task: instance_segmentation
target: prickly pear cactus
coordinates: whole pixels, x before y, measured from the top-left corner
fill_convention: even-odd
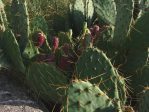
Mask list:
[[[99,17],[99,19],[101,18],[105,23],[111,25],[112,28],[113,26],[113,31],[114,35],[112,36],[113,40],[112,41],[114,46],[121,46],[124,44],[118,44],[120,43],[124,43],[126,41],[126,37],[129,33],[131,23],[132,23],[134,4],[132,0],[114,0],[116,1],[111,0],[101,1],[103,0],[98,1],[100,0],[94,0],[94,3],[95,9]],[[129,16],[124,16],[127,14]]]
[[[139,5],[140,11],[139,15],[140,13],[139,17],[143,15],[141,14],[147,13],[145,12],[149,11],[149,0],[139,0]]]
[[[29,40],[27,45],[23,53],[23,57],[26,59],[31,59],[38,54],[39,54],[39,52],[38,48],[36,48],[30,40]]]
[[[8,61],[6,57],[3,49],[2,50],[0,46],[0,71],[2,67],[3,68],[9,68],[10,67],[10,63]]]
[[[3,46],[4,48],[5,43],[3,39],[3,36],[6,34],[4,33],[8,27],[8,23],[6,13],[4,9],[5,6],[3,2],[5,1],[0,0],[0,69],[1,67],[5,68],[9,68],[10,67],[10,63],[8,59],[7,58],[9,57],[7,57],[5,52],[7,51],[4,51]]]
[[[71,4],[70,5],[70,18],[73,22],[72,23],[72,27],[74,28],[72,28],[75,33],[76,31],[76,35],[79,35],[80,34],[82,29],[83,29],[83,24],[85,20],[84,13],[84,6],[85,8],[83,0],[76,0]]]
[[[30,24],[31,29],[30,27],[32,33],[38,31],[39,30],[43,31],[43,32],[47,37],[48,35],[48,26],[46,21],[43,16],[38,16],[34,17],[31,21]]]
[[[12,1],[11,10],[11,23],[10,23],[16,38],[19,44],[21,52],[23,52],[27,44],[30,30],[29,27],[29,17],[27,7],[26,0],[14,0]]]
[[[98,86],[91,84],[91,83],[79,80],[76,80],[73,82],[68,87],[66,101],[65,100],[64,109],[65,111],[63,112],[115,112],[117,109],[112,102],[112,100],[103,92],[98,88]]]
[[[90,26],[92,22],[92,19],[94,14],[94,10],[93,1],[91,0],[84,0],[85,8],[85,19],[87,22],[88,26]]]
[[[44,32],[40,30],[36,30],[38,31],[33,32],[31,36],[31,41],[36,48],[38,48],[38,49],[41,53],[45,53],[50,54],[51,53],[51,49],[47,39],[47,37],[44,33]]]
[[[149,39],[148,37],[149,33],[147,29],[149,28],[149,22],[148,20],[149,16],[149,12],[145,12],[140,18],[138,18],[130,33],[130,40],[127,41],[127,48],[126,61],[124,65],[122,66],[123,74],[124,72],[127,76],[128,78],[131,74],[130,80],[131,78],[131,87],[134,88],[134,94],[136,94],[141,91],[142,91],[142,86],[147,86],[148,84],[148,79],[147,74],[149,73],[148,62],[149,53],[148,52],[149,43]]]
[[[116,9],[116,5],[114,1],[112,0],[93,0],[96,13],[98,14],[99,18],[101,18],[105,23],[115,25],[116,19],[116,13],[117,15]]]
[[[145,47],[143,48],[149,47],[149,37],[148,39],[149,31],[148,33],[149,23],[148,19],[149,17],[149,12],[144,13],[139,19],[138,19],[133,27],[134,27],[131,31],[130,35],[131,41],[130,46],[134,48],[135,47],[143,47],[141,48]]]
[[[37,94],[40,98],[48,102],[48,101],[52,101],[58,103],[62,102],[63,100],[64,95],[65,87],[67,84],[67,79],[62,72],[53,65],[51,64],[41,63],[35,62],[30,65],[27,71],[27,75],[26,77],[28,82],[30,86]]]
[[[92,38],[90,34],[88,33],[89,34],[85,34],[83,41],[83,47],[85,48],[92,47]]]
[[[8,24],[6,14],[4,9],[4,5],[2,1],[3,0],[0,0],[0,35],[2,31],[3,33],[8,26]]]
[[[82,29],[83,31],[83,26],[85,21],[89,24],[87,25],[91,25],[92,17],[93,19],[94,9],[92,0],[76,0],[74,1],[70,4],[70,17],[72,25],[72,28],[75,34],[75,35],[79,36],[77,35],[81,34]]]
[[[143,91],[143,87],[145,87],[149,85],[149,78],[147,77],[149,72],[149,65],[145,64],[147,65],[145,65],[133,74],[132,73],[131,80],[131,85],[130,85],[133,89],[133,94],[137,94],[141,92],[139,91]]]
[[[126,40],[126,38],[129,33],[130,28],[133,18],[133,13],[134,5],[133,0],[115,0],[116,6],[116,12],[117,10],[115,25],[114,34],[113,41],[114,45],[123,45],[122,42],[123,44]],[[120,43],[122,44],[119,44]]]
[[[149,95],[149,87],[145,87],[146,89],[141,93],[141,97],[138,103],[139,103],[139,107],[138,112],[148,112],[149,110],[149,99],[148,101]]]
[[[123,78],[119,75],[117,71],[113,66],[110,61],[103,52],[96,48],[87,48],[82,54],[79,58],[76,64],[76,70],[79,78],[85,80],[89,80],[94,83],[98,84],[102,91],[105,91],[110,98],[114,99],[119,99],[124,103],[126,100],[126,96],[125,83],[124,78]],[[122,92],[117,92],[120,91]]]
[[[25,66],[24,66],[20,51],[19,46],[12,31],[9,29],[7,29],[4,33],[2,39],[3,45],[2,43],[2,48],[3,48],[6,55],[8,59],[10,59],[11,64],[15,67],[15,69],[19,70],[20,72],[25,73]]]
[[[67,33],[63,32],[60,32],[58,33],[59,43],[60,41],[59,46],[63,46],[64,44],[68,44],[72,45],[73,44],[71,36],[70,38],[69,35]]]
[[[143,14],[137,21],[133,27],[134,27],[131,31],[130,35],[130,39],[127,43],[128,50],[127,53],[127,60],[126,65],[125,63],[123,70],[124,68],[125,72],[129,73],[134,74],[146,64],[148,59],[148,54],[149,40],[148,36],[149,34],[148,30],[149,26],[149,22],[148,20],[149,16],[149,12],[147,12]]]

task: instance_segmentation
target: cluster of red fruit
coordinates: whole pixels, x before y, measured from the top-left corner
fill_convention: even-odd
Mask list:
[[[58,64],[59,68],[61,68],[63,70],[71,70],[72,66],[73,66],[71,61],[74,59],[70,56],[69,55],[69,48],[70,48],[69,44],[66,43],[61,47],[63,51],[65,54],[65,56],[61,56],[61,58],[59,60]],[[48,55],[50,54],[39,54],[37,62],[38,61],[46,62],[50,63],[54,63],[53,62],[55,63],[56,59],[55,61],[55,51],[58,49],[59,45],[59,38],[56,36],[53,37],[52,46],[52,54]],[[33,39],[34,43],[35,46],[40,48],[41,47],[45,44],[46,40],[46,37],[43,32],[36,32],[36,34],[35,34]],[[90,35],[92,36],[90,36],[92,40],[94,40],[99,32],[100,31],[100,27],[98,25],[94,25],[94,26],[90,28]]]
[[[36,61],[43,62],[51,63],[55,63],[56,59],[55,61],[56,56],[55,58],[55,51],[58,49],[59,45],[59,38],[56,36],[53,37],[52,46],[53,44],[52,49],[52,54],[39,54],[37,57]],[[71,61],[70,57],[68,55],[67,57],[68,51],[68,49],[71,47],[67,44],[64,44],[62,47],[62,49],[66,55],[67,56],[62,56],[61,56],[60,60],[59,58],[58,67],[61,68],[63,70],[70,70],[72,68],[72,64],[70,63]],[[34,39],[33,38],[34,44],[35,46],[40,48],[41,47],[42,47],[44,43],[45,45],[46,38],[43,32],[37,32],[39,33],[35,32],[37,33],[36,36],[36,37],[35,36],[33,37],[36,38],[36,39]]]
[[[95,37],[100,30],[100,27],[98,25],[94,25],[94,26],[90,28],[91,36],[94,37]]]
[[[43,45],[44,43],[45,45],[46,37],[43,32],[38,32],[33,38],[34,45],[37,47],[42,47]],[[54,53],[56,49],[57,49],[59,45],[59,38],[55,36],[53,38],[53,44],[52,42],[53,46],[53,51]]]
[[[46,39],[46,38],[43,32],[38,32],[36,37],[35,38],[37,39],[34,39],[35,41],[34,40],[35,46],[40,47],[45,43]],[[93,40],[97,34],[100,30],[100,27],[98,25],[94,25],[94,26],[90,28],[91,36]],[[59,44],[59,38],[55,36],[53,38],[53,51],[54,53],[57,48],[58,48]]]

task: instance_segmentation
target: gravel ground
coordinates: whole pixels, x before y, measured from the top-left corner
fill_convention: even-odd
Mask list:
[[[0,112],[43,112],[47,112],[47,109],[46,111],[44,107],[44,111],[43,110],[42,106],[41,106],[35,101],[29,97],[27,95],[24,90],[20,87],[16,86],[6,75],[0,73]]]

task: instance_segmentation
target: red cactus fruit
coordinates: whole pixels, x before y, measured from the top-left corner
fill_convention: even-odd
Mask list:
[[[94,25],[93,28],[93,29],[95,33],[99,32],[100,28],[98,25]]]
[[[91,35],[94,37],[100,30],[100,27],[98,25],[94,25],[94,26],[90,28]]]
[[[57,48],[58,48],[59,44],[59,38],[55,36],[53,39],[53,51],[54,53]]]
[[[38,32],[38,46],[41,47],[45,41],[45,35],[44,34],[40,32],[39,34]]]
[[[44,44],[45,40],[45,36],[43,32],[39,31],[38,31],[34,33],[32,37],[32,39],[34,43],[35,46],[40,47]]]

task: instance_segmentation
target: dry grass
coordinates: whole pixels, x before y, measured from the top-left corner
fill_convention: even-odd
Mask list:
[[[67,0],[27,0],[29,15],[30,16],[30,20],[35,17],[39,15],[44,17],[46,20],[48,24],[49,28],[49,30],[50,32],[65,31],[65,27],[67,23],[68,19],[69,3],[71,1]]]
[[[45,17],[53,17],[53,15],[58,15],[63,16],[67,13],[69,4],[69,0],[27,0],[28,7],[29,13],[31,18],[37,16],[37,15],[41,15]]]

